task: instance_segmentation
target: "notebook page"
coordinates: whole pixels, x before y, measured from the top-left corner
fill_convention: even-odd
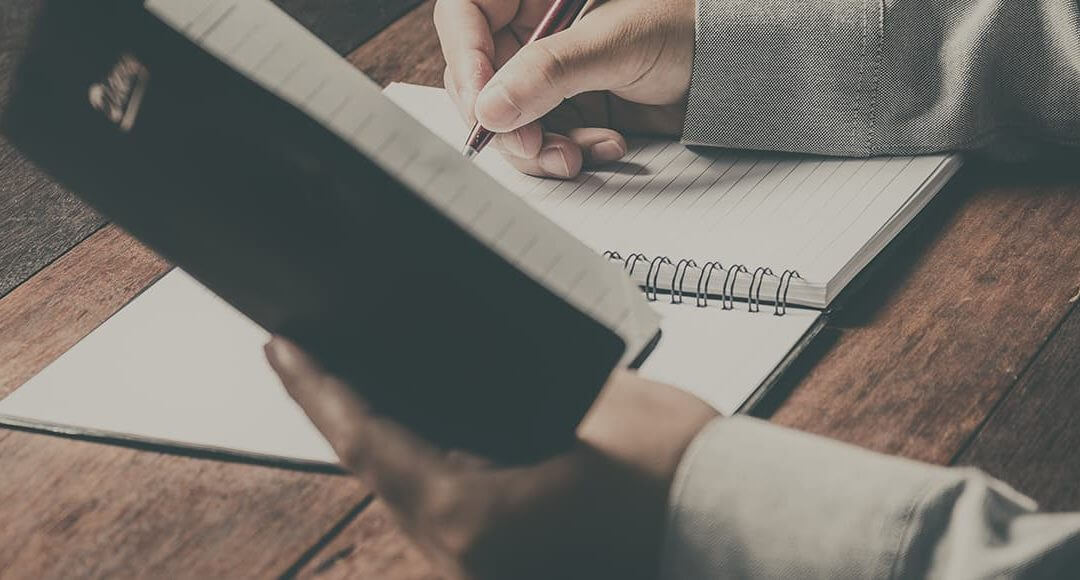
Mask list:
[[[949,161],[947,156],[896,157],[862,160],[696,148],[692,149],[670,140],[634,140],[625,159],[568,181],[522,177],[494,151],[480,155],[478,165],[597,251],[614,250],[625,256],[638,251],[652,257],[693,258],[699,265],[714,259],[726,266],[742,264],[751,271],[736,278],[738,296],[746,296],[754,268],[767,265],[775,275],[763,277],[762,298],[772,298],[779,274],[789,269],[798,271],[803,279],[792,282],[789,298],[795,302],[820,307],[828,305],[830,284],[851,263],[865,257],[863,249],[901,214],[923,186]],[[451,101],[441,89],[392,84],[385,93],[451,144],[461,144],[467,130]],[[674,266],[661,266],[659,279],[669,280]],[[643,285],[647,266],[636,270],[637,281]]]
[[[617,268],[606,266],[587,247],[546,218],[532,210],[460,155],[459,151],[432,137],[432,133],[380,93],[380,88],[268,0],[149,0],[144,4],[151,13],[242,74],[302,110],[383,167],[418,194],[525,273],[559,294],[569,303],[614,330],[627,342],[627,359],[635,355],[654,335],[658,319]]]
[[[337,464],[333,450],[289,396],[267,364],[262,349],[268,334],[180,269],[174,269],[0,403],[0,424],[25,426],[61,432],[138,441],[302,464]],[[652,307],[664,316],[664,336],[640,372],[646,376],[685,388],[726,414],[736,411],[811,328],[820,314],[810,310],[790,310],[788,315],[779,318],[764,309],[761,313],[655,302]]]
[[[794,349],[798,348],[822,316],[818,310],[789,308],[784,316],[774,316],[771,308],[764,307],[757,313],[748,312],[745,305],[738,305],[734,310],[725,310],[715,305],[699,309],[692,301],[674,305],[663,297],[652,305],[661,315],[662,338],[658,348],[652,353],[639,370],[640,375],[679,387],[695,395],[722,413],[734,414],[768,378]]]

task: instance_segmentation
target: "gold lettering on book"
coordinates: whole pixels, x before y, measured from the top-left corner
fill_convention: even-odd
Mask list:
[[[88,95],[90,104],[94,109],[101,112],[124,132],[130,131],[133,126],[149,80],[149,70],[133,56],[125,53],[120,58],[103,81],[90,86]]]

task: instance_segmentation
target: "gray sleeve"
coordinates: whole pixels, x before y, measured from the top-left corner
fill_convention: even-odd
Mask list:
[[[683,135],[685,143],[740,148],[857,156],[924,153],[951,150],[982,149],[1001,157],[1024,157],[1041,150],[1080,145],[1080,11],[1077,0],[697,0],[697,24],[693,72]]]
[[[1040,514],[1031,500],[976,470],[936,467],[872,453],[852,446],[781,428],[748,417],[715,420],[696,437],[680,464],[670,498],[661,575],[664,579],[730,578],[998,578],[1071,578],[1080,567],[1080,514]]]

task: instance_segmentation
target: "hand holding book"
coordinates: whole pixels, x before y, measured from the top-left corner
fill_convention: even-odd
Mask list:
[[[544,461],[510,468],[498,468],[478,456],[441,449],[391,419],[375,414],[354,388],[327,373],[292,343],[276,338],[265,347],[268,358],[287,389],[335,449],[343,464],[366,482],[386,502],[406,532],[442,570],[454,570],[454,576],[474,578],[652,578],[658,567],[667,495],[681,456],[696,434],[718,414],[708,405],[676,388],[643,379],[628,371],[616,371],[578,430],[578,442],[572,449]]]

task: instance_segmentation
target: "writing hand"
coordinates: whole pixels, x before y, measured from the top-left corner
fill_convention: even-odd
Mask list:
[[[359,475],[388,504],[404,531],[442,571],[469,578],[650,578],[656,576],[667,493],[679,460],[695,434],[716,415],[706,404],[674,388],[644,380],[627,371],[616,372],[579,429],[579,444],[572,450],[534,465],[503,468],[473,455],[438,448],[401,425],[373,411],[351,386],[330,375],[292,343],[276,337],[266,347],[267,357],[287,389],[335,449],[344,466]]]
[[[611,162],[626,154],[626,134],[678,135],[681,130],[693,59],[695,0],[608,0],[599,4],[568,30],[522,47],[550,6],[551,0],[438,0],[435,9],[435,21],[447,66],[443,82],[467,122],[478,120],[487,128],[500,134],[494,143],[520,171],[535,175],[566,178],[576,176],[583,164]]]

